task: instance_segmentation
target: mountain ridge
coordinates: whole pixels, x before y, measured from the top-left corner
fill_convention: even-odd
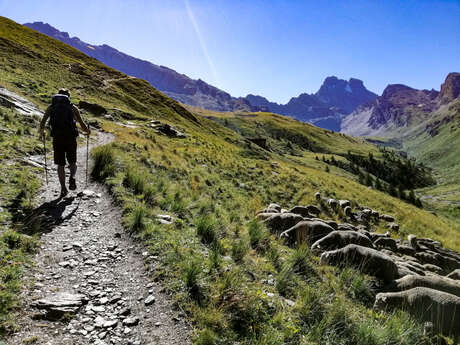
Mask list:
[[[460,96],[460,73],[452,72],[447,75],[445,81],[441,84],[440,91],[434,89],[428,90],[419,90],[403,84],[389,84],[384,90],[381,96],[377,97],[373,102],[360,106],[343,120],[341,131],[352,135],[374,135],[393,136],[403,135],[404,128],[415,126],[430,118],[431,114],[438,109],[444,104],[451,102]],[[392,131],[396,131],[400,134],[392,134]]]
[[[180,102],[194,106],[198,106],[219,111],[233,111],[237,110],[250,111],[254,111],[258,110],[250,105],[245,99],[232,97],[231,95],[199,79],[195,80],[168,67],[157,65],[145,60],[139,59],[124,53],[106,44],[98,45],[93,45],[85,42],[76,37],[72,37],[66,32],[61,31],[46,23],[40,22],[22,24],[25,26],[45,34],[51,37],[61,41],[73,47],[111,67],[129,75],[146,80],[153,86],[172,98]]]
[[[267,111],[290,116],[305,122],[310,122],[321,127],[339,131],[341,119],[362,104],[372,101],[378,96],[366,89],[363,82],[359,79],[351,78],[347,81],[331,76],[326,78],[318,91],[314,94],[302,93],[296,97],[292,97],[289,102],[283,105],[270,101],[264,97],[250,94],[245,97],[233,97],[228,93],[217,88],[199,79],[195,80],[170,68],[139,59],[124,53],[106,44],[94,45],[85,42],[76,37],[72,37],[66,32],[60,31],[49,24],[40,22],[26,23],[24,25],[65,43],[100,61],[109,66],[129,75],[144,79],[153,86],[172,98],[185,104],[210,110],[221,111]]]

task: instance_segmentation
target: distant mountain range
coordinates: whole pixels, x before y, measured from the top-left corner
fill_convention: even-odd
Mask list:
[[[62,32],[47,23],[39,22],[23,24],[26,26],[63,42],[73,47],[111,67],[129,75],[146,80],[153,86],[172,98],[185,104],[201,107],[212,110],[223,111],[234,111],[238,110],[247,111],[259,110],[254,108],[243,98],[236,98],[225,92],[199,79],[194,80],[167,67],[154,64],[150,62],[136,58],[119,51],[112,47],[107,45],[93,45],[80,40],[78,37],[70,37],[67,32]]]
[[[403,133],[409,128],[418,125],[431,118],[433,112],[438,109],[443,105],[451,102],[460,96],[460,73],[450,73],[446,78],[445,82],[441,86],[441,91],[431,90],[419,90],[400,84],[393,84],[386,87],[381,96],[376,98],[373,102],[360,106],[353,112],[343,119],[341,130],[348,134],[364,136],[394,136],[395,132],[399,131]]]
[[[348,81],[332,76],[326,78],[319,90],[314,94],[309,94],[303,93],[297,97],[293,97],[288,103],[281,105],[276,103],[270,102],[264,97],[251,95],[245,96],[251,105],[257,106],[265,110],[294,117],[305,122],[310,122],[320,127],[331,129],[336,131],[340,131],[341,122],[344,117],[354,111],[358,106],[369,103],[376,99],[377,95],[366,89],[362,81],[357,79],[352,78]]]
[[[199,79],[194,80],[167,67],[156,65],[150,62],[133,57],[117,50],[107,45],[93,45],[82,41],[77,37],[70,37],[67,32],[62,32],[48,24],[41,22],[25,23],[24,25],[65,43],[100,61],[109,66],[127,74],[146,80],[153,86],[172,98],[182,103],[211,110],[224,111],[268,111],[290,116],[302,121],[310,122],[320,127],[331,129],[336,131],[340,130],[341,122],[344,117],[354,111],[358,106],[369,103],[375,100],[377,95],[366,89],[361,80],[351,78],[349,81],[339,79],[333,76],[326,78],[323,84],[315,94],[308,94],[304,93],[291,99],[287,104],[279,104],[272,102],[261,96],[249,95],[237,98]]]

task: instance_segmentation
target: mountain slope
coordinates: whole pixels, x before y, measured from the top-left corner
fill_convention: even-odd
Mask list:
[[[355,110],[358,106],[372,102],[378,96],[365,88],[363,82],[360,80],[352,78],[348,81],[332,76],[326,78],[318,91],[314,94],[308,94],[304,93],[296,97],[291,98],[287,104],[279,104],[269,101],[263,97],[252,95],[247,95],[246,99],[252,104],[268,111],[290,116],[305,122],[310,122],[320,127],[338,131],[343,117]]]
[[[152,85],[172,98],[180,102],[191,105],[219,111],[246,110],[254,110],[248,102],[241,98],[234,98],[229,94],[199,79],[194,80],[167,67],[156,65],[150,62],[136,58],[119,51],[114,48],[107,45],[92,45],[82,41],[77,37],[70,37],[68,33],[60,31],[48,24],[41,22],[25,23],[24,25],[65,43],[73,47],[111,67],[129,75],[146,80]]]
[[[401,148],[411,156],[433,169],[438,181],[436,186],[425,188],[419,191],[424,201],[433,209],[460,220],[460,212],[458,208],[460,204],[460,173],[458,169],[460,165],[460,135],[458,131],[460,116],[460,73],[449,73],[441,87],[441,91],[418,90],[402,85],[389,85],[380,97],[368,106],[361,107],[344,119],[342,131],[348,134],[385,137],[394,142],[398,142]]]

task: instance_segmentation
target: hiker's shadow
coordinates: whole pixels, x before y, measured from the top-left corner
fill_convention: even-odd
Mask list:
[[[51,232],[53,228],[72,218],[74,216],[80,205],[81,199],[73,197],[61,198],[46,202],[34,209],[25,217],[21,223],[21,232],[31,235]]]

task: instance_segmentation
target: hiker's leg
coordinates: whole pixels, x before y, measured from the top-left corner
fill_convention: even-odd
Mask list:
[[[71,163],[69,167],[70,169],[70,176],[71,178],[75,178],[76,173],[77,169],[77,166],[76,161],[75,163]]]
[[[57,171],[58,173],[59,182],[61,186],[61,190],[66,190],[65,181],[65,166],[63,165],[58,165]]]

